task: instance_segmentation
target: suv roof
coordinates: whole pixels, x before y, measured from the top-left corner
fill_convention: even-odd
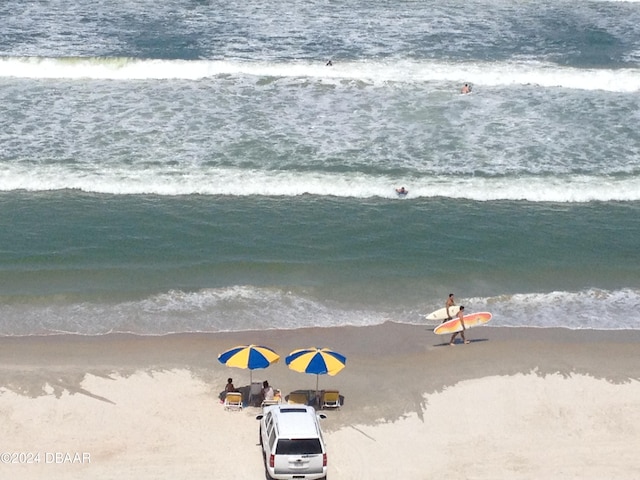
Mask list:
[[[268,408],[267,414],[271,414],[277,421],[279,436],[283,438],[306,438],[318,436],[319,435],[315,411],[312,407],[306,406],[294,406],[275,405]]]

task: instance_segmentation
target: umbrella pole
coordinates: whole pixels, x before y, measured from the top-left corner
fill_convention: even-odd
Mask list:
[[[252,397],[252,387],[253,383],[252,380],[252,369],[250,369],[250,382],[249,387],[248,402],[247,400],[248,405],[251,405]]]
[[[319,392],[319,376],[317,373],[316,378],[317,376],[316,389],[316,395],[315,397],[316,407],[319,407],[320,405]]]

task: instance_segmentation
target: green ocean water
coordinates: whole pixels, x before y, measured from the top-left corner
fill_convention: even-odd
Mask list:
[[[135,316],[145,315],[151,298],[169,310],[178,309],[191,329],[241,329],[242,317],[225,325],[225,318],[245,315],[248,323],[264,307],[269,313],[266,324],[276,328],[280,318],[301,324],[321,324],[332,316],[357,324],[386,319],[417,321],[451,291],[470,300],[476,309],[492,305],[510,312],[558,291],[571,298],[585,291],[624,292],[632,298],[638,286],[640,216],[638,203],[572,204],[533,204],[525,202],[477,202],[444,198],[411,200],[324,198],[313,196],[292,198],[201,196],[123,196],[59,192],[51,193],[5,193],[0,196],[1,251],[0,298],[7,313],[52,301],[62,312],[81,305],[80,316],[90,303],[107,315],[107,305],[127,306]],[[552,312],[549,318],[538,317],[535,324],[563,324]],[[583,294],[581,309],[593,308],[598,299]],[[517,322],[527,325],[527,311]],[[616,321],[625,322],[624,316],[613,315]],[[12,328],[5,316],[5,331]],[[299,312],[308,303],[309,311]]]
[[[640,328],[640,214],[640,11],[637,2],[569,1],[506,2],[489,0],[431,2],[360,0],[344,3],[298,0],[233,3],[178,0],[105,3],[95,0],[22,2],[7,0],[0,8],[0,335],[130,332],[147,336],[178,332],[294,328],[310,326],[367,325],[389,321],[425,324],[424,314],[441,307],[451,291],[471,311],[489,310],[495,315],[490,325],[607,329]],[[472,85],[471,95],[459,94],[465,82]],[[394,190],[402,185],[410,192],[401,198]]]

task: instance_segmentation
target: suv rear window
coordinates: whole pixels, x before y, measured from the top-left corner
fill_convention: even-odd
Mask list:
[[[322,448],[319,439],[279,439],[276,451],[276,455],[293,455],[316,454],[322,454]]]

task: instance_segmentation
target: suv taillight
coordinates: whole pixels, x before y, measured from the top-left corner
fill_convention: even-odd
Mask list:
[[[271,454],[270,456],[269,463],[270,467],[273,468],[275,467],[275,455]]]
[[[327,465],[327,455],[325,452],[323,455],[323,466],[326,467]]]

